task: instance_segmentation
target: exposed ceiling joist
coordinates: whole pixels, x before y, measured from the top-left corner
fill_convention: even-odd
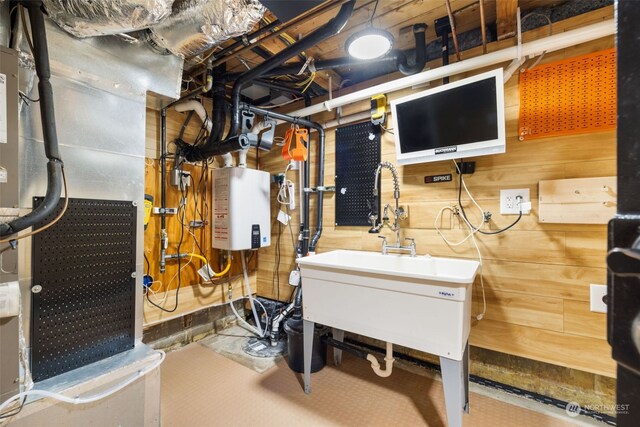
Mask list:
[[[517,16],[518,0],[500,0],[495,2],[496,14],[496,23],[498,39],[499,40],[515,36],[517,24]]]

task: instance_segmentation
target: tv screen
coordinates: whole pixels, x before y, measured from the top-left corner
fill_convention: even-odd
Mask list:
[[[397,100],[392,106],[398,163],[403,164],[418,163],[505,152],[504,110],[502,70],[496,70],[491,72],[445,85]]]

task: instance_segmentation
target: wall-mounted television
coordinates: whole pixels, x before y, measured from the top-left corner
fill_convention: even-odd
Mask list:
[[[501,68],[492,71],[454,82],[396,100],[392,104],[397,163],[401,165],[430,162],[458,158],[504,153],[506,148],[505,136],[503,72]]]

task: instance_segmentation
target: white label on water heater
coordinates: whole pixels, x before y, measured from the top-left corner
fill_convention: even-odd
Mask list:
[[[229,213],[228,209],[229,201],[229,182],[228,178],[217,178],[215,181],[214,219],[214,239],[227,242],[229,239]]]
[[[8,109],[6,93],[6,75],[0,73],[0,143],[7,143],[8,138],[7,131],[7,111]]]

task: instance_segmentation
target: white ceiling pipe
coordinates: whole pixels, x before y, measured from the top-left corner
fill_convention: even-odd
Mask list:
[[[174,107],[177,112],[194,111],[198,116],[203,123],[207,131],[211,133],[212,126],[212,122],[209,118],[203,105],[199,101],[193,100],[189,100],[178,104]]]
[[[212,121],[208,117],[206,110],[202,103],[196,100],[187,100],[189,101],[182,102],[174,106],[175,110],[178,112],[194,111],[198,116],[204,124],[205,127],[208,132],[211,132],[212,128]],[[231,153],[227,153],[221,156],[223,167],[233,167],[233,157]]]
[[[297,117],[305,117],[363,100],[368,99],[373,96],[382,93],[389,93],[458,74],[517,59],[519,51],[517,46],[511,47],[465,60],[405,77],[322,102],[315,105],[294,111],[287,114]],[[522,56],[534,56],[542,53],[555,51],[615,34],[616,28],[616,20],[612,19],[587,26],[557,34],[522,44],[520,51]]]

